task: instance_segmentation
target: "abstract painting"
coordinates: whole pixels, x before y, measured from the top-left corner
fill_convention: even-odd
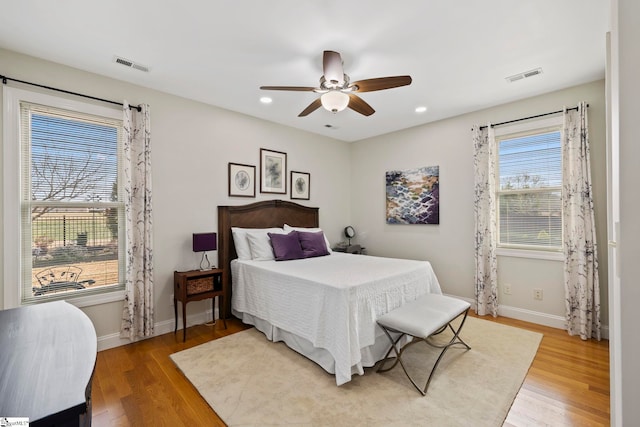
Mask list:
[[[439,166],[431,166],[414,169],[399,171],[386,171],[386,223],[391,224],[439,224]]]

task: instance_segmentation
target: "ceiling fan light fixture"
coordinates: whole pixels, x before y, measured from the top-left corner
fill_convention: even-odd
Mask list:
[[[336,113],[341,111],[347,108],[350,99],[348,95],[338,90],[331,90],[321,96],[321,102],[323,107],[327,110],[331,112]]]
[[[321,107],[331,112],[336,113],[348,108],[367,117],[376,112],[366,101],[359,97],[359,92],[371,92],[411,85],[412,79],[409,75],[391,76],[361,80],[351,83],[348,75],[344,73],[343,62],[339,53],[332,51],[323,51],[323,74],[320,78],[320,87],[294,86],[260,86],[260,90],[279,90],[290,91],[313,92],[319,95],[303,110],[297,115],[304,118]]]

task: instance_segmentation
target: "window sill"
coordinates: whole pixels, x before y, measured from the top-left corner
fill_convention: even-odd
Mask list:
[[[564,256],[562,252],[552,251],[544,251],[530,250],[518,249],[500,248],[496,248],[496,256],[515,257],[533,259],[537,259],[555,261],[564,261]]]
[[[21,303],[22,306],[26,305],[35,304],[46,303],[51,301],[62,300],[79,308],[105,304],[113,302],[124,301],[125,297],[125,292],[124,288],[119,290],[113,290],[81,296],[74,296],[70,295],[66,297],[48,298],[37,301],[32,300],[30,301]]]
[[[124,301],[125,295],[125,290],[119,290],[117,291],[113,291],[92,295],[83,296],[79,297],[71,298],[65,301],[77,307],[85,307],[103,304],[120,301]]]

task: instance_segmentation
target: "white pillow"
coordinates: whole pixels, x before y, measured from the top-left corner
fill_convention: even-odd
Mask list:
[[[268,233],[279,234],[285,234],[284,230],[279,228],[264,230],[256,231],[247,231],[246,235],[249,245],[251,253],[251,259],[257,261],[275,260],[275,256]]]
[[[247,237],[247,233],[264,233],[264,235],[268,237],[266,233],[270,232],[277,233],[279,232],[284,233],[283,228],[266,228],[262,229],[256,228],[246,228],[232,227],[231,230],[237,255],[239,260],[252,260],[252,255],[250,245]]]
[[[239,260],[251,260],[251,254],[249,245],[248,241],[246,237],[245,229],[234,227],[231,228],[235,249]]]
[[[293,230],[305,232],[323,232],[323,235],[325,239],[325,243],[328,251],[330,254],[332,251],[330,243],[326,235],[321,228],[303,227],[294,227],[287,224],[284,224],[284,233],[288,233]]]

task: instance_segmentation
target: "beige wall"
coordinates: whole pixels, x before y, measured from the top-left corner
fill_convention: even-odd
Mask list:
[[[359,235],[358,242],[365,246],[370,254],[428,260],[432,263],[444,292],[472,299],[474,294],[473,154],[471,136],[471,125],[500,122],[561,109],[565,106],[574,106],[580,101],[588,101],[593,184],[598,232],[601,297],[603,324],[607,324],[606,176],[605,95],[604,80],[532,98],[487,109],[354,143],[351,148],[352,162],[351,186],[352,200],[352,223]],[[561,262],[505,257],[498,258],[499,269],[498,284],[511,283],[512,295],[503,295],[501,285],[499,299],[502,313],[554,325],[561,324],[564,312],[563,266]],[[440,166],[440,225],[386,225],[385,220],[385,171],[435,165]],[[533,300],[532,291],[534,287],[543,289],[543,301]]]
[[[349,168],[350,161],[348,144],[178,97],[0,49],[0,68],[3,74],[21,80],[30,81],[116,101],[126,99],[131,103],[148,103],[151,110],[154,224],[154,250],[156,323],[172,324],[174,315],[171,300],[173,271],[199,268],[200,256],[191,251],[191,232],[217,231],[217,205],[235,205],[276,198],[289,200],[289,196],[261,195],[258,187],[256,199],[228,197],[227,166],[229,161],[259,166],[259,148],[266,148],[286,152],[289,170],[309,172],[311,177],[311,199],[301,204],[320,207],[320,222],[332,241],[338,241],[350,214]],[[99,338],[118,334],[123,304],[119,302],[82,308],[93,320]],[[189,303],[188,313],[193,314],[211,308],[208,302]],[[0,307],[4,307],[3,298],[4,292],[0,290]],[[217,254],[211,253],[210,258],[217,262]],[[3,251],[16,249],[2,247]]]

